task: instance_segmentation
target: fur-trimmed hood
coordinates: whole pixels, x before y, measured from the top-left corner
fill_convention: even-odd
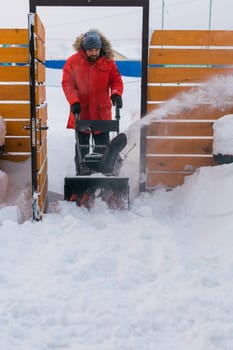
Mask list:
[[[88,31],[93,31],[97,32],[100,36],[102,44],[102,49],[101,49],[105,54],[108,60],[113,59],[114,53],[113,55],[113,51],[111,45],[109,41],[101,32],[96,29],[91,29]],[[75,50],[76,51],[80,51],[78,50],[82,49],[82,40],[85,33],[81,33],[76,39],[73,45],[73,47]]]

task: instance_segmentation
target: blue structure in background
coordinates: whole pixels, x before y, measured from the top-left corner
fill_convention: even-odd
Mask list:
[[[141,77],[141,61],[133,60],[115,60],[115,61],[120,72],[122,76],[135,77]],[[58,69],[62,69],[65,63],[65,60],[46,60],[46,67],[49,68]]]

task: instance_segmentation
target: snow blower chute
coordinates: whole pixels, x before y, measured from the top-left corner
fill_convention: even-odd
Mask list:
[[[116,107],[116,115],[114,120],[80,120],[78,115],[76,115],[76,127],[75,131],[76,143],[76,162],[78,162],[79,173],[75,176],[69,176],[65,177],[64,186],[64,199],[68,201],[74,201],[79,206],[83,206],[91,208],[96,198],[100,198],[107,204],[109,208],[116,209],[128,209],[129,205],[129,178],[125,177],[120,177],[119,173],[123,160],[120,153],[127,144],[127,139],[125,133],[119,133],[119,123],[120,117],[119,108]],[[95,147],[92,135],[94,131],[111,132],[116,134],[107,145],[101,145],[102,150],[104,146],[104,153],[99,153],[95,151],[99,148]],[[82,155],[81,149],[88,146],[80,144],[78,132],[89,132],[91,135],[90,152],[83,156]]]

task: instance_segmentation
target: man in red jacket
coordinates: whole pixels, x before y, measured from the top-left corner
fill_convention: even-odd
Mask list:
[[[103,34],[96,30],[90,30],[84,34],[81,34],[76,40],[73,46],[77,52],[67,59],[63,69],[62,87],[67,100],[71,108],[67,125],[67,128],[75,128],[75,115],[79,115],[80,120],[112,120],[112,105],[122,108],[122,102],[123,84],[121,76],[113,59],[113,52],[110,43]],[[88,149],[90,134],[85,132],[78,132],[79,144],[86,146],[81,149],[82,157],[90,151]],[[107,145],[109,142],[109,132],[94,132],[93,134],[95,145]],[[77,151],[75,158],[76,169],[76,173],[79,174]],[[104,152],[103,148],[99,147],[98,152]]]

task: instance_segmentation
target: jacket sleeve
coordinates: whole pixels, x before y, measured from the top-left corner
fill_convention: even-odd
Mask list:
[[[71,65],[69,61],[67,61],[64,66],[63,70],[62,83],[62,87],[67,100],[70,105],[70,106],[76,102],[79,102],[79,98],[78,98],[76,82],[74,78],[74,74],[72,73],[72,69]]]
[[[123,83],[121,75],[117,67],[115,62],[113,60],[112,62],[112,67],[110,77],[110,84],[111,96],[115,94],[117,94],[121,96],[123,93]]]

